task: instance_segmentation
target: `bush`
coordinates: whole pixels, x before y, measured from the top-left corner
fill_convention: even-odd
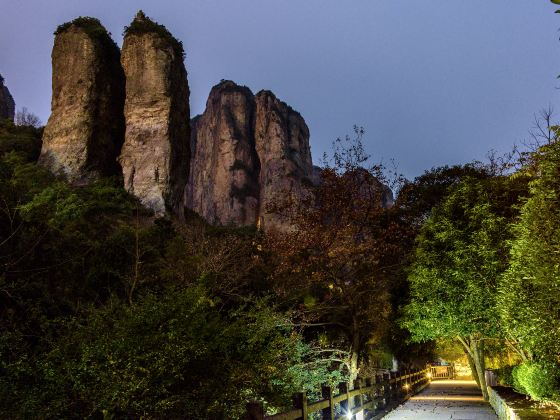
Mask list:
[[[526,362],[513,368],[512,376],[514,388],[519,392],[529,395],[532,399],[540,401],[560,401],[560,365],[552,362],[542,361],[538,362]]]
[[[325,382],[333,384],[345,379],[338,371],[330,369],[331,362],[315,357],[312,348],[303,342],[301,335],[290,328],[282,315],[269,308],[266,300],[226,312],[222,302],[199,286],[186,288],[171,288],[160,294],[149,293],[132,306],[115,300],[103,308],[91,308],[91,315],[85,319],[60,321],[61,334],[50,351],[36,362],[36,369],[27,361],[21,361],[21,366],[11,365],[9,373],[22,384],[25,379],[28,385],[15,395],[8,381],[0,380],[0,402],[5,401],[4,416],[11,418],[27,417],[34,413],[49,418],[65,418],[95,416],[113,416],[117,418],[192,418],[241,418],[247,401],[266,401],[268,408],[284,408],[291,403],[291,394],[300,390],[312,391]]]
[[[493,369],[493,371],[497,376],[498,380],[498,384],[504,386],[514,386],[513,371],[518,365],[507,365],[496,369]]]
[[[0,157],[11,152],[15,152],[22,156],[25,161],[34,161],[38,159],[41,149],[42,142],[41,140],[43,128],[38,128],[31,126],[16,126],[12,121],[0,119]]]

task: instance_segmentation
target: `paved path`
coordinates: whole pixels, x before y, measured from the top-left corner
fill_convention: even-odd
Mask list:
[[[465,381],[442,380],[433,382],[420,393],[413,397],[383,418],[389,420],[406,420],[410,419],[419,420],[438,420],[442,419],[465,420],[496,420],[497,417],[490,405],[483,400],[481,393],[474,381]]]

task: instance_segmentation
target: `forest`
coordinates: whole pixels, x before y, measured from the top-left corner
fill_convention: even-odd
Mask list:
[[[191,213],[183,223],[168,217],[156,217],[123,189],[118,179],[106,178],[80,188],[53,176],[36,162],[40,150],[42,129],[34,121],[15,124],[7,119],[0,125],[0,330],[0,413],[4,418],[121,417],[159,417],[242,418],[247,401],[262,401],[270,414],[291,406],[291,394],[304,390],[313,396],[324,383],[336,384],[379,369],[392,368],[393,357],[406,367],[421,367],[436,358],[442,345],[460,345],[472,368],[473,375],[484,391],[484,369],[492,368],[503,383],[550,405],[560,403],[560,366],[558,357],[560,320],[560,154],[559,129],[545,117],[530,147],[487,162],[434,168],[410,182],[379,165],[373,165],[363,146],[364,130],[356,126],[353,136],[334,142],[331,156],[324,160],[321,185],[312,189],[307,201],[275,203],[275,211],[292,220],[296,228],[285,234],[264,233],[258,228],[213,227]],[[393,205],[380,205],[386,184],[399,191]]]

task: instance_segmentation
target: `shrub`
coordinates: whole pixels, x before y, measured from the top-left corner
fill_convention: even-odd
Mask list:
[[[513,371],[517,365],[507,365],[496,369],[492,369],[497,376],[499,385],[506,386],[514,386]]]
[[[526,362],[515,367],[512,372],[514,388],[518,391],[528,395],[534,400],[543,401],[560,401],[560,365],[552,362],[543,361],[537,362]]]

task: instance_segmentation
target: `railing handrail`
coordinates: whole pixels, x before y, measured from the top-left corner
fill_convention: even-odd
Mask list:
[[[334,395],[331,387],[325,386],[321,389],[323,398],[317,401],[309,402],[305,393],[298,393],[295,397],[296,404],[294,408],[286,412],[265,416],[262,407],[258,410],[254,410],[254,403],[253,410],[249,409],[247,418],[251,420],[287,420],[306,419],[308,414],[314,413],[319,411],[323,411],[323,418],[335,419],[335,409],[337,404],[343,405],[343,412],[355,414],[365,410],[374,411],[387,405],[390,400],[401,399],[414,393],[418,385],[429,381],[430,366],[426,368],[411,372],[406,370],[404,374],[392,373],[386,373],[367,378],[360,378],[356,380],[354,388],[350,390],[348,382],[339,384],[339,393]],[[362,386],[365,381],[366,385]]]

